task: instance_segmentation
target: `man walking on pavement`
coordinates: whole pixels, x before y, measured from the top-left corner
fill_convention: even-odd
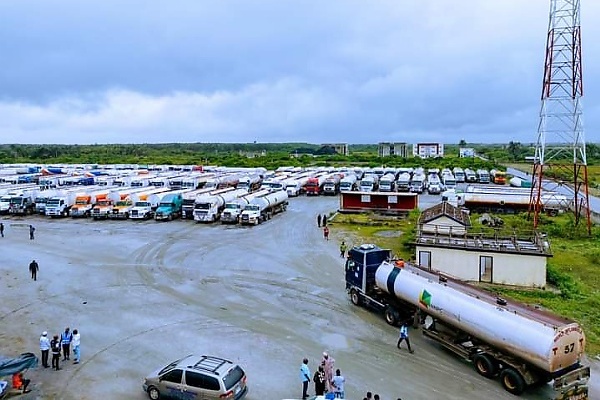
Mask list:
[[[308,359],[304,357],[300,370],[300,376],[302,384],[302,398],[303,400],[308,398],[308,388],[310,380],[310,371],[308,365]]]
[[[322,226],[325,227],[327,226],[327,218],[326,214],[323,214],[322,221]]]
[[[343,239],[340,245],[340,257],[344,258],[347,250],[347,246],[344,240]]]
[[[69,327],[66,327],[64,332],[61,335],[61,342],[63,353],[63,361],[71,359],[70,358],[70,346],[72,339],[73,341],[73,336],[71,332]]]
[[[408,349],[411,354],[415,352],[411,349],[411,347],[410,342],[408,334],[408,326],[406,321],[403,321],[400,330],[399,340],[398,338],[397,348],[400,349],[401,343],[404,339],[406,341],[408,348]]]
[[[318,227],[321,227],[321,216],[319,213],[317,217]]]
[[[29,269],[31,273],[31,277],[35,282],[37,279],[37,272],[39,271],[39,267],[37,262],[34,259],[29,265]]]
[[[34,240],[34,237],[35,227],[32,226],[34,225],[29,225],[29,234],[30,240]]]
[[[42,358],[41,356],[42,365],[45,369],[49,367],[48,363],[48,359],[50,347],[50,340],[49,340],[47,335],[47,331],[44,331],[41,336],[40,339],[40,347]]]
[[[329,229],[326,225],[323,230],[323,234],[325,239],[328,240],[329,240]]]
[[[4,236],[4,224],[0,222],[0,234],[3,239]]]

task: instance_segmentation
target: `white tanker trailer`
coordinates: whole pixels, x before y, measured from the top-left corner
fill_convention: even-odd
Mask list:
[[[273,215],[286,210],[288,203],[288,196],[285,190],[274,192],[264,196],[255,198],[247,205],[245,207],[240,217],[240,223],[244,225],[257,225],[262,222],[271,219]]]
[[[424,335],[438,342],[461,357],[473,363],[478,373],[489,379],[499,374],[504,389],[518,396],[529,386],[554,380],[554,388],[560,392],[561,399],[587,399],[587,382],[590,372],[589,366],[582,366],[581,362],[585,347],[585,336],[580,326],[575,322],[536,308],[503,299],[475,287],[408,264],[403,261],[389,261],[391,253],[374,245],[364,245],[350,249],[346,266],[346,287],[354,305],[364,305],[384,313],[387,322],[393,326],[405,319],[422,325]]]

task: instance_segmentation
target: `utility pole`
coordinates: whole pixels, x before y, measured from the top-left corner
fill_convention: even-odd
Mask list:
[[[534,229],[538,227],[540,214],[546,209],[545,205],[554,200],[545,192],[559,189],[564,193],[572,194],[572,202],[564,205],[574,212],[576,226],[583,220],[587,223],[588,234],[591,234],[591,222],[589,204],[586,146],[582,117],[582,105],[583,87],[580,18],[580,0],[551,0],[549,23],[547,37],[537,141],[535,152],[529,210],[529,215],[533,214]]]

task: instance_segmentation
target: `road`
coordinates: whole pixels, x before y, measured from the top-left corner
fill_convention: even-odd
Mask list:
[[[410,332],[415,355],[395,348],[398,329],[387,325],[381,316],[351,305],[344,290],[342,261],[338,255],[339,232],[332,226],[333,240],[326,242],[316,224],[316,214],[337,210],[338,198],[293,198],[288,211],[257,227],[199,225],[189,221],[155,222],[19,219],[5,219],[6,237],[0,240],[0,354],[12,355],[27,351],[38,353],[38,338],[43,330],[58,334],[67,326],[79,329],[82,337],[82,364],[65,363],[61,371],[40,368],[27,372],[33,391],[21,399],[147,399],[141,388],[143,378],[153,370],[189,353],[203,353],[227,357],[241,364],[248,374],[249,400],[274,400],[300,396],[299,367],[304,356],[313,372],[323,351],[328,350],[347,379],[347,399],[362,399],[367,390],[380,394],[382,399],[514,399],[495,381],[478,376],[472,368],[414,330]],[[526,392],[523,399],[547,399],[552,395],[549,385]],[[26,265],[35,258],[41,266],[37,282],[31,281]],[[27,225],[32,220],[36,228],[36,240],[29,241]],[[592,393],[600,398],[596,385]]]

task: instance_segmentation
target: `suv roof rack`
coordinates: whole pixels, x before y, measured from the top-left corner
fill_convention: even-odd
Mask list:
[[[210,356],[201,356],[200,360],[192,368],[205,370],[213,373],[219,375],[218,371],[224,364],[231,363],[231,361],[222,358]]]

